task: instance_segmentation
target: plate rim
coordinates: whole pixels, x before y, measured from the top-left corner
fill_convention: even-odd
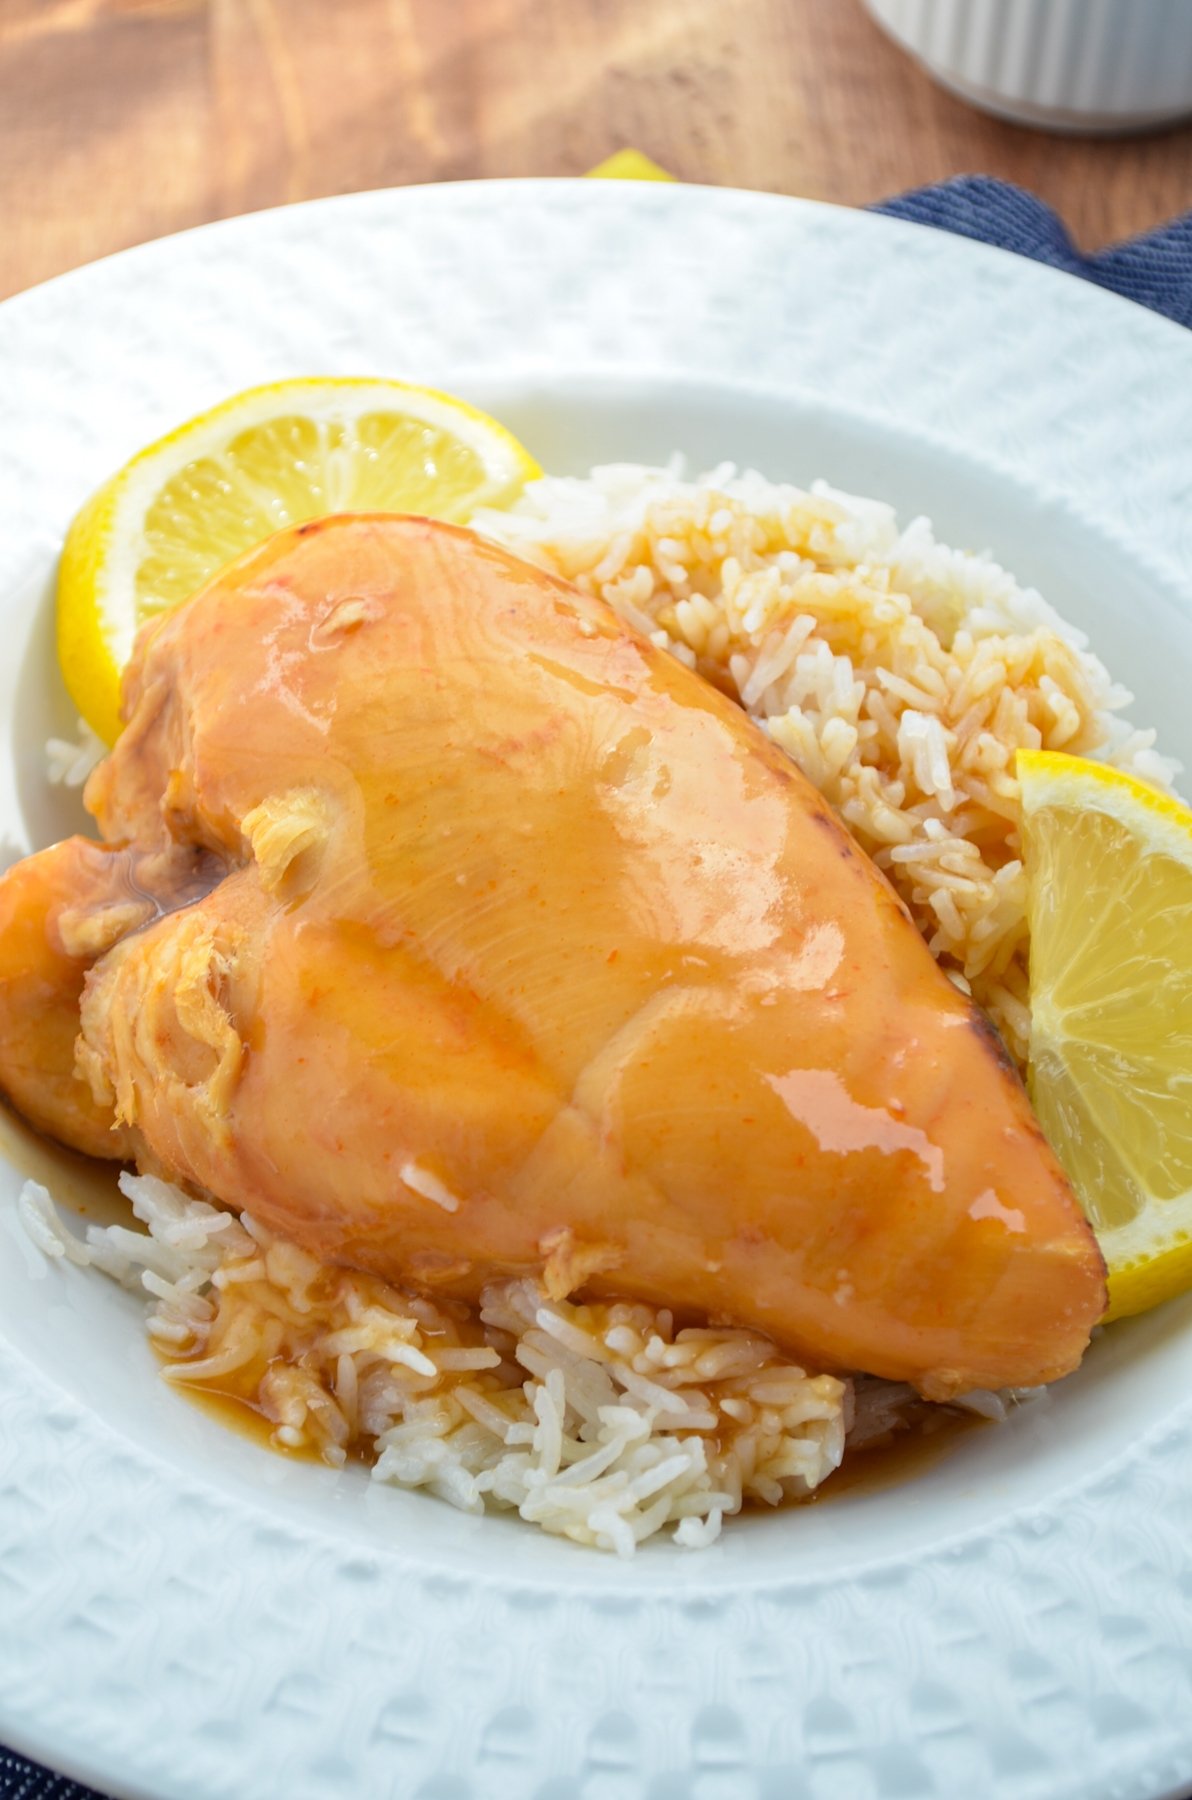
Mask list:
[[[1069,292],[1073,286],[1083,295],[1082,306],[1091,298],[1114,309],[1126,309],[1134,321],[1156,329],[1174,345],[1186,344],[1188,329],[1159,311],[1097,283],[1024,254],[923,221],[904,218],[881,210],[881,202],[857,206],[796,194],[675,179],[664,183],[582,175],[473,177],[454,181],[414,182],[404,186],[385,185],[296,199],[204,220],[102,254],[47,277],[0,299],[0,322],[14,309],[95,277],[97,273],[142,257],[147,261],[199,240],[247,231],[275,220],[343,213],[354,207],[398,199],[404,204],[424,198],[432,205],[446,195],[490,194],[498,202],[503,194],[561,191],[583,197],[582,204],[617,206],[631,188],[636,203],[665,209],[677,195],[728,199],[790,215],[801,213],[872,222],[880,231],[941,239],[965,257],[1027,265],[1041,280]]]

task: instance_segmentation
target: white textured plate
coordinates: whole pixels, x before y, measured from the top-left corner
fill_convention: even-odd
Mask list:
[[[22,1250],[12,1221],[21,1157],[0,1168],[0,1737],[119,1794],[163,1800],[420,1796],[420,1800],[790,1800],[987,1797],[1149,1800],[1192,1776],[1192,1303],[1106,1333],[1077,1377],[1004,1428],[973,1434],[913,1481],[735,1525],[702,1556],[660,1547],[625,1566],[497,1521],[280,1459],[225,1431],[163,1389],[128,1297],[76,1269],[44,1268]],[[1086,628],[1171,750],[1192,762],[1192,338],[1136,308],[1020,260],[921,229],[792,201],[658,185],[530,183],[453,186],[323,202],[207,228],[85,269],[0,308],[0,831],[27,847],[74,824],[42,782],[41,741],[72,721],[52,665],[49,585],[64,525],[89,488],[142,442],[239,386],[301,372],[381,373],[443,385],[497,411],[554,471],[684,449],[700,465],[731,457],[796,480],[814,475],[930,513],[947,542],[991,548]]]

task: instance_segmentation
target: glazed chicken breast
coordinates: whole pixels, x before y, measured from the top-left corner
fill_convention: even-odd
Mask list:
[[[411,517],[331,518],[278,535],[140,638],[125,686],[126,730],[86,791],[104,843],[75,839],[25,861],[0,882],[0,1084],[28,1118],[73,1146],[126,1158],[251,1213],[318,1256],[471,1299],[495,1276],[541,1272],[551,1293],[620,1294],[761,1329],[817,1368],[860,1370],[911,1382],[928,1398],[1054,1379],[1076,1366],[1106,1302],[1098,1248],[994,1032],[938,968],[891,888],[787,757],[730,701],[595,601],[464,530]]]

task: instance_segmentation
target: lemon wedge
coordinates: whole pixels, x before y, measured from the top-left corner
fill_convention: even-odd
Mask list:
[[[1035,1110],[1097,1233],[1109,1270],[1109,1318],[1140,1312],[1192,1286],[1192,811],[1144,783],[1103,765],[1058,753],[1020,752],[1016,764],[1022,792],[1024,857],[1029,897],[1031,1004],[1030,1088]]]
[[[413,511],[462,523],[480,506],[505,506],[541,471],[523,447],[495,420],[444,393],[383,379],[310,378],[284,381],[246,391],[190,421],[140,452],[87,501],[70,528],[61,559],[58,592],[58,650],[66,686],[87,723],[109,744],[119,733],[120,680],[140,625],[195,593],[221,566],[281,528],[338,511]]]

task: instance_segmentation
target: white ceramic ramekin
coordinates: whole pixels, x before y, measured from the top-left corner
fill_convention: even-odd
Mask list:
[[[1055,130],[1122,132],[1156,126],[1192,114],[1192,0],[863,0],[876,20],[944,85],[983,109],[1013,120]]]

